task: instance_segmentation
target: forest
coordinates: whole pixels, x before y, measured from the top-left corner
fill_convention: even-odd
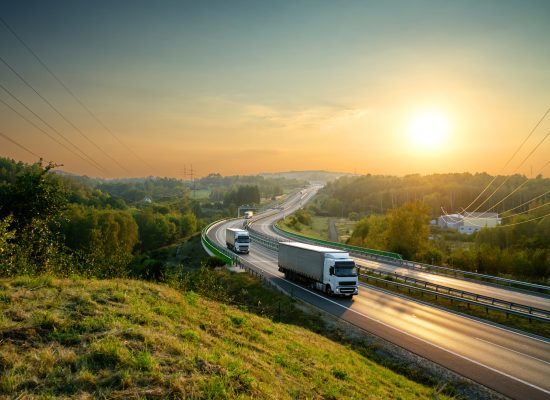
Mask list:
[[[532,179],[519,175],[494,177],[487,174],[462,174],[411,175],[402,177],[368,175],[359,177],[343,177],[326,185],[308,209],[315,214],[349,218],[358,221],[348,242],[355,245],[400,253],[408,259],[496,275],[513,277],[546,283],[550,277],[550,180],[541,176]],[[503,224],[495,228],[485,228],[473,235],[462,235],[454,231],[440,229],[429,222],[446,213],[464,212],[464,210],[498,212]]]
[[[153,178],[118,180],[104,180],[59,173],[57,165],[40,161],[31,165],[0,157],[0,276],[7,276],[47,272],[62,276],[78,275],[101,277],[131,276],[136,277],[150,276],[149,266],[159,269],[159,260],[155,259],[155,252],[166,247],[184,242],[213,220],[234,215],[234,208],[243,204],[253,204],[299,185],[300,181],[281,179],[266,179],[262,177],[222,177],[216,174],[216,179],[199,180],[200,184],[212,193],[223,190],[222,198],[193,199],[190,182],[169,178]]]

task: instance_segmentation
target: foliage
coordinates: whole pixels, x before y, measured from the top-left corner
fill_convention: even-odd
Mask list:
[[[413,203],[406,203],[402,206],[392,210],[388,213],[388,225],[386,233],[388,249],[393,252],[399,253],[406,259],[410,259],[415,258],[428,247],[428,236],[429,230],[428,226],[429,218],[429,207],[424,203],[418,201]]]
[[[385,213],[389,210],[400,206],[408,202],[423,201],[430,207],[430,217],[436,217],[442,214],[441,207],[450,213],[466,208],[470,210],[483,202],[492,191],[502,184],[497,194],[498,198],[507,198],[493,211],[500,212],[516,207],[515,213],[528,211],[530,204],[523,204],[528,199],[534,198],[550,190],[550,179],[546,178],[528,179],[524,176],[514,175],[509,177],[498,176],[490,189],[486,192],[472,205],[479,193],[492,181],[494,177],[485,173],[472,174],[468,173],[451,173],[449,174],[435,174],[423,176],[416,174],[402,177],[375,175],[370,174],[357,177],[342,177],[328,184],[320,190],[317,202],[317,206],[322,213],[340,217],[355,212],[363,216],[374,213]],[[520,189],[516,190],[521,185]]]
[[[254,204],[260,204],[260,192],[258,186],[253,186],[245,185],[243,186],[239,186],[235,189],[232,189],[224,195],[224,205],[227,206],[232,205],[236,206]]]
[[[371,248],[400,252],[405,258],[468,270],[544,282],[550,278],[550,217],[543,218],[549,210],[545,196],[531,202],[525,200],[542,196],[550,190],[550,179],[539,177],[529,180],[523,176],[497,177],[494,186],[504,183],[499,192],[499,198],[507,198],[494,211],[515,209],[502,214],[503,225],[496,228],[486,228],[474,235],[462,235],[456,232],[432,229],[432,240],[428,240],[428,219],[442,214],[441,208],[450,212],[468,207],[494,177],[486,174],[464,174],[409,175],[403,178],[384,176],[343,177],[322,189],[312,208],[320,214],[338,216],[342,214],[357,215],[367,215],[357,223],[348,243]],[[425,206],[410,215],[405,206],[410,198],[422,199]],[[484,201],[488,191],[474,205]],[[521,184],[521,189],[512,193]],[[387,214],[372,214],[380,211]]]

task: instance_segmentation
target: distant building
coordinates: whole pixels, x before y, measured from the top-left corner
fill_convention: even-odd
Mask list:
[[[465,212],[463,218],[463,226],[468,227],[474,227],[480,229],[486,227],[493,228],[501,224],[501,218],[498,217],[498,213],[484,212]]]
[[[152,203],[152,199],[149,197],[145,197],[142,201],[143,203],[150,204]]]
[[[461,225],[462,227],[463,223],[463,216],[460,214],[447,214],[440,216],[438,219],[438,224],[440,228],[458,230]]]
[[[463,214],[449,214],[443,215],[438,218],[438,225],[443,229],[451,229],[456,230],[460,233],[465,234],[471,234],[478,231],[482,228],[492,228],[501,224],[501,218],[498,217],[498,213],[482,212],[466,212]]]

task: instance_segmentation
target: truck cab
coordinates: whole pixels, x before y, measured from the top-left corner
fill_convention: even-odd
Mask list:
[[[332,258],[332,253],[325,258],[325,279],[323,283],[325,284],[325,291],[331,294],[347,296],[358,295],[358,278],[357,269],[354,261],[349,258]]]
[[[232,228],[226,228],[226,244],[229,249],[238,253],[243,253],[248,254],[250,246],[250,237],[248,231],[242,229]]]

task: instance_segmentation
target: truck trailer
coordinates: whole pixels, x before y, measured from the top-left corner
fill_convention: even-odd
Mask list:
[[[346,251],[296,242],[279,242],[278,261],[279,271],[283,272],[286,279],[303,282],[313,288],[332,295],[346,296],[351,297],[358,294],[358,280],[357,269],[355,263]]]
[[[248,254],[250,245],[250,237],[248,231],[242,229],[234,228],[226,228],[226,242],[227,248],[235,252],[240,253],[244,253]]]

